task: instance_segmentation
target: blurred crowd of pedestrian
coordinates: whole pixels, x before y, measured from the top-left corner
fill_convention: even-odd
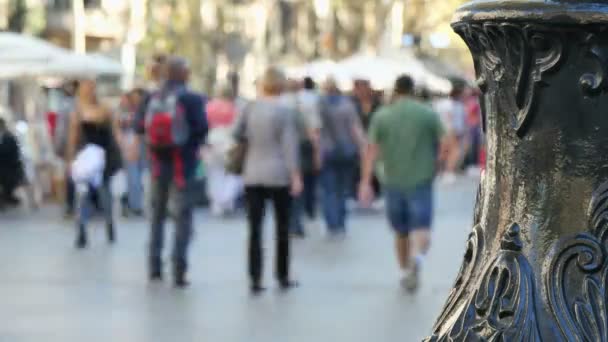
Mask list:
[[[263,267],[262,228],[267,201],[272,203],[276,227],[276,277],[281,288],[288,289],[298,285],[289,272],[290,237],[304,238],[318,224],[317,213],[319,208],[329,239],[342,240],[348,235],[348,215],[354,204],[370,207],[386,207],[388,220],[395,232],[398,261],[404,273],[404,286],[413,291],[418,285],[418,275],[429,247],[433,213],[433,185],[436,178],[443,183],[452,184],[461,173],[478,171],[483,162],[484,148],[478,90],[456,82],[450,96],[431,96],[406,76],[399,76],[390,95],[373,89],[368,80],[355,80],[351,92],[343,92],[330,77],[318,86],[312,78],[289,79],[277,68],[268,68],[256,83],[258,93],[255,99],[248,101],[239,95],[234,77],[221,82],[210,98],[188,88],[189,62],[181,57],[157,55],[147,65],[149,84],[124,92],[115,111],[97,98],[95,81],[88,79],[67,83],[61,88],[63,100],[51,128],[55,151],[65,163],[65,217],[75,216],[77,248],[88,246],[87,226],[94,212],[103,213],[109,243],[117,239],[113,198],[119,198],[122,216],[148,217],[150,224],[148,263],[150,281],[158,281],[164,278],[162,255],[165,237],[164,223],[169,216],[175,220],[175,236],[172,257],[173,279],[177,287],[187,286],[188,252],[193,229],[193,211],[203,188],[212,215],[225,218],[246,210],[249,227],[249,272],[252,293],[264,291],[261,281]],[[17,142],[0,119],[0,160],[7,161],[0,164],[0,204],[19,204],[15,191],[24,178]],[[118,173],[122,175],[125,185],[120,194],[112,194],[112,181]]]

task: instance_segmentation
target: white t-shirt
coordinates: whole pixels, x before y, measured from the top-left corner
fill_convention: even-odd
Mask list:
[[[445,98],[435,102],[434,107],[435,111],[439,114],[442,122],[446,131],[460,136],[465,134],[466,130],[466,112],[464,104],[462,102],[449,98]]]

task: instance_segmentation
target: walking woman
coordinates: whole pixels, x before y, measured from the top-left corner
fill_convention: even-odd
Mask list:
[[[126,191],[121,198],[122,216],[125,217],[132,215],[139,217],[143,216],[144,200],[143,175],[145,167],[145,155],[144,144],[136,144],[135,119],[136,110],[141,106],[146,95],[143,89],[137,88],[124,95],[121,101],[121,112],[118,118],[121,140],[122,143],[121,148],[123,152],[124,162],[124,166],[127,177],[127,186]]]
[[[302,182],[299,170],[298,145],[295,122],[296,114],[282,103],[280,96],[285,83],[285,78],[282,72],[274,68],[268,68],[260,81],[260,97],[246,107],[236,126],[235,137],[238,141],[248,144],[243,171],[247,204],[249,228],[249,271],[252,294],[258,294],[265,290],[261,282],[263,270],[262,227],[266,201],[271,201],[274,207],[276,227],[276,276],[280,287],[286,290],[298,285],[290,278],[289,269],[290,250],[289,229],[291,195],[299,195],[302,190]]]
[[[87,244],[86,226],[94,208],[93,203],[93,194],[96,193],[101,204],[106,222],[106,229],[108,241],[112,243],[115,239],[114,225],[112,211],[112,197],[110,189],[110,178],[121,166],[121,157],[118,143],[119,133],[118,121],[114,118],[111,111],[99,102],[96,93],[96,83],[92,80],[82,80],[79,86],[75,112],[72,115],[69,128],[68,155],[69,165],[72,165],[72,176],[77,184],[77,200],[78,210],[76,248],[84,248]],[[94,161],[88,156],[94,156],[94,152],[85,157],[85,150],[91,151],[96,150],[103,151],[102,158],[106,161],[97,164],[102,165],[99,175],[99,181],[88,177],[84,179],[74,175],[75,166],[86,166],[80,169],[91,169],[91,165]],[[76,163],[72,163],[75,159],[79,159]]]
[[[225,169],[227,152],[232,144],[232,138],[233,126],[237,113],[237,109],[234,103],[234,93],[231,87],[223,85],[219,87],[217,97],[209,102],[206,107],[207,119],[210,130],[207,138],[207,142],[204,156],[207,178],[207,189],[212,214],[220,217],[234,212],[236,208],[236,202],[237,198],[242,191],[242,183],[239,176],[230,173]]]

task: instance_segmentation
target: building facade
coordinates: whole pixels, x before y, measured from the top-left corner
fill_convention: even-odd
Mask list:
[[[106,51],[115,49],[122,44],[128,31],[129,21],[129,1],[119,0],[47,0],[45,11],[46,23],[44,34],[48,40],[65,47],[72,47],[74,40],[74,35],[80,35],[84,36],[86,51]],[[77,1],[81,2],[79,7]]]

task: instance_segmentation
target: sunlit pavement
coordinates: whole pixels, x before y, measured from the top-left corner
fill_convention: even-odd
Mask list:
[[[286,294],[275,290],[272,274],[272,226],[266,228],[266,284],[272,289],[259,298],[250,297],[245,270],[246,226],[242,219],[218,220],[201,211],[196,217],[196,235],[191,251],[191,287],[186,291],[174,290],[169,283],[150,285],[146,279],[145,265],[146,223],[140,220],[119,221],[117,246],[107,246],[101,222],[95,222],[90,239],[90,249],[77,252],[72,246],[74,236],[72,223],[60,219],[58,209],[46,208],[35,214],[20,212],[0,213],[0,342],[126,341],[285,342],[326,342],[418,341],[428,334],[452,284],[462,258],[465,240],[471,225],[476,180],[464,179],[453,185],[438,188],[433,247],[423,270],[423,286],[416,295],[407,295],[400,287],[392,240],[383,213],[359,215],[352,217],[348,238],[343,241],[328,241],[318,229],[310,230],[308,239],[294,241],[293,274],[302,287]]]

